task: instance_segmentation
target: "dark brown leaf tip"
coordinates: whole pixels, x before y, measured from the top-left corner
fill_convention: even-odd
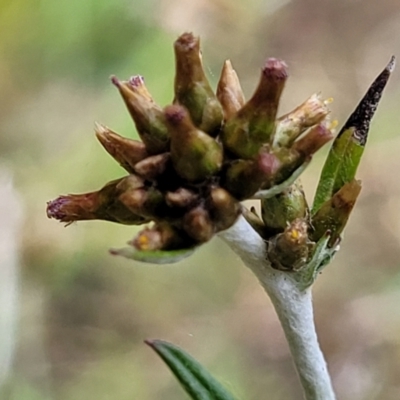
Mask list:
[[[364,146],[366,143],[368,135],[370,123],[374,115],[382,95],[384,89],[395,66],[395,58],[393,55],[385,68],[374,81],[361,101],[340,132],[339,136],[348,129],[354,128],[353,138],[357,140],[360,145]]]

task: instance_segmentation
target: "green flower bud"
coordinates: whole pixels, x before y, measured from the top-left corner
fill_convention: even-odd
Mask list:
[[[211,239],[215,231],[210,216],[208,212],[205,208],[201,206],[197,206],[186,213],[183,219],[183,228],[186,233],[193,239],[198,243],[202,243],[206,242]]]
[[[164,196],[161,191],[153,187],[144,187],[125,191],[119,196],[119,201],[126,207],[134,213],[143,217],[157,220],[168,217],[168,208],[166,204]]]
[[[131,173],[134,172],[135,164],[149,156],[145,146],[142,142],[122,137],[105,126],[100,124],[96,123],[95,130],[96,137],[110,155],[126,170]]]
[[[241,159],[230,162],[225,168],[222,174],[221,181],[221,186],[227,190],[238,200],[243,200],[250,197],[260,189],[266,182],[270,182],[272,177],[276,175],[281,168],[281,162],[275,155],[265,151],[260,153],[257,160],[243,160]]]
[[[144,251],[169,250],[185,248],[189,247],[193,245],[193,240],[188,237],[184,232],[180,231],[166,223],[158,223],[151,227],[147,227],[138,234],[129,244],[136,248],[137,250]]]
[[[225,120],[229,119],[238,111],[244,106],[245,100],[239,80],[235,70],[233,68],[230,60],[226,60],[223,67],[217,89],[217,97],[222,106],[224,112],[224,116]]]
[[[281,193],[271,198],[261,199],[261,216],[268,231],[275,234],[281,232],[293,221],[298,218],[305,218],[308,214],[308,208],[303,189],[299,181],[297,181]]]
[[[261,147],[266,144],[272,144],[275,127],[275,120],[279,104],[280,97],[288,75],[286,65],[283,61],[271,58],[267,60],[262,72],[260,82],[253,96],[232,118],[228,120],[221,134],[221,139],[224,145],[233,155],[240,158],[249,159],[256,157]]]
[[[56,199],[47,203],[47,216],[69,224],[75,221],[84,220],[105,220],[130,225],[138,225],[147,222],[148,219],[132,211],[119,201],[118,197],[126,191],[134,190],[143,186],[143,180],[135,175],[130,175],[126,177],[107,183],[101,190],[84,194],[60,196]]]
[[[316,153],[319,149],[333,138],[333,134],[330,128],[324,123],[322,123],[311,128],[309,132],[299,139],[293,144],[292,149],[300,154],[306,158]]]
[[[196,182],[203,181],[219,171],[222,165],[223,155],[221,146],[211,137],[194,126],[187,111],[182,106],[174,105],[165,108],[165,116],[168,123],[171,140],[171,157],[174,168],[179,176],[191,182]]]
[[[307,129],[323,121],[329,113],[329,109],[326,107],[329,101],[323,101],[319,94],[314,94],[302,104],[289,113],[281,117],[277,121],[276,130],[274,140],[274,147],[281,146],[290,146],[293,142],[296,139]]]
[[[162,109],[154,101],[145,87],[143,78],[140,76],[136,76],[127,81],[119,81],[116,77],[112,77],[113,84],[118,88],[123,99],[135,123],[139,135],[146,147],[146,150],[151,154],[158,154],[168,151],[169,143],[169,138],[168,131]]]
[[[333,137],[331,130],[324,124],[320,124],[310,130],[307,134],[296,141],[290,149],[284,147],[276,149],[274,153],[280,161],[280,166],[276,173],[262,188],[265,189],[281,183],[288,179],[299,167],[311,160],[313,154],[317,151]]]
[[[175,91],[174,103],[182,105],[187,108],[194,123],[198,128],[215,137],[219,132],[223,118],[223,112],[222,107],[214,93],[205,75],[202,64],[199,38],[194,37],[192,33],[185,33],[177,39],[174,45],[176,62]]]
[[[240,203],[230,195],[227,191],[222,188],[218,187],[213,187],[210,192],[210,196],[207,203],[211,218],[214,224],[216,231],[219,231],[227,229],[233,225],[236,221],[239,215],[241,210]]]
[[[313,245],[309,240],[307,234],[308,225],[304,219],[298,218],[291,222],[286,228],[283,233],[277,235],[267,242],[268,243],[267,250],[268,258],[270,261],[273,268],[284,271],[296,271],[305,266]]]
[[[317,212],[312,217],[311,225],[314,228],[310,234],[311,241],[317,242],[325,233],[329,231],[331,236],[329,243],[332,247],[337,241],[347,222],[361,189],[361,182],[353,179],[353,180],[347,183],[319,208]]]
[[[140,176],[147,180],[153,181],[154,180],[165,172],[167,168],[170,161],[170,153],[163,153],[157,155],[151,156],[146,158],[135,165],[134,170]]]

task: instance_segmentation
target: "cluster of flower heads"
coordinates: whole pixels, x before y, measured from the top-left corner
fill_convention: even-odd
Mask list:
[[[75,221],[97,219],[132,225],[152,223],[143,230],[129,243],[136,252],[174,251],[193,248],[211,239],[215,234],[232,226],[241,213],[268,243],[268,255],[274,267],[281,269],[300,269],[309,258],[315,243],[328,231],[332,232],[331,245],[338,239],[360,190],[359,181],[344,182],[320,200],[320,207],[311,214],[297,178],[311,159],[312,155],[333,137],[333,125],[328,120],[327,102],[315,94],[290,113],[277,118],[280,97],[288,76],[286,63],[274,58],[268,59],[262,69],[259,83],[252,97],[246,102],[237,76],[229,60],[224,63],[216,93],[212,89],[203,70],[199,40],[190,33],[184,33],[174,44],[176,63],[173,104],[163,108],[156,104],[147,89],[141,76],[135,76],[124,82],[113,76],[112,81],[119,91],[134,122],[141,141],[125,138],[103,125],[96,124],[96,136],[105,149],[129,174],[108,184],[98,191],[84,194],[61,196],[48,203],[47,215],[69,224]],[[240,201],[253,198],[261,199],[261,216],[241,206]]]

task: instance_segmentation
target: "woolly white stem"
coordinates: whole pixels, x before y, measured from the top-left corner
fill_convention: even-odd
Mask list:
[[[234,226],[219,235],[240,257],[248,268],[252,270],[271,299],[280,321],[290,348],[291,353],[303,387],[306,400],[334,400],[335,396],[324,357],[320,349],[314,325],[311,289],[301,290],[295,280],[290,277],[290,273],[282,272],[271,268],[269,263],[266,259],[266,250],[264,241],[247,222],[244,218],[240,217]]]

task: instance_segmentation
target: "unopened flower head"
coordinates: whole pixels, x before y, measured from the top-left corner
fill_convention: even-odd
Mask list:
[[[365,145],[369,122],[392,68],[393,62],[382,73],[335,140],[333,156],[324,168],[323,177],[330,184],[321,184],[311,211],[297,179],[317,151],[333,137],[334,126],[328,119],[328,102],[315,94],[291,112],[283,116],[278,115],[280,99],[288,77],[288,67],[284,61],[269,57],[261,70],[259,82],[252,96],[246,101],[241,88],[238,76],[230,61],[225,61],[215,94],[204,72],[199,39],[189,32],[178,37],[174,46],[176,62],[173,103],[164,107],[155,103],[140,74],[124,81],[112,76],[112,82],[118,90],[131,116],[141,141],[125,138],[104,125],[96,124],[95,130],[97,138],[105,149],[127,172],[126,176],[108,183],[99,190],[83,194],[64,195],[48,203],[47,216],[69,224],[75,221],[97,219],[132,225],[152,224],[147,226],[130,242],[131,249],[113,250],[114,254],[130,255],[141,254],[139,260],[145,260],[142,253],[163,254],[191,249],[210,240],[215,234],[232,226],[241,213],[266,241],[270,260],[275,268],[290,270],[302,269],[312,255],[314,244],[329,232],[333,243],[339,238],[360,190],[360,184],[354,178],[355,168],[350,172],[335,164],[335,158],[342,150],[347,158],[360,153],[358,146]],[[240,201],[252,198],[261,199],[261,218],[253,211],[246,210]]]

